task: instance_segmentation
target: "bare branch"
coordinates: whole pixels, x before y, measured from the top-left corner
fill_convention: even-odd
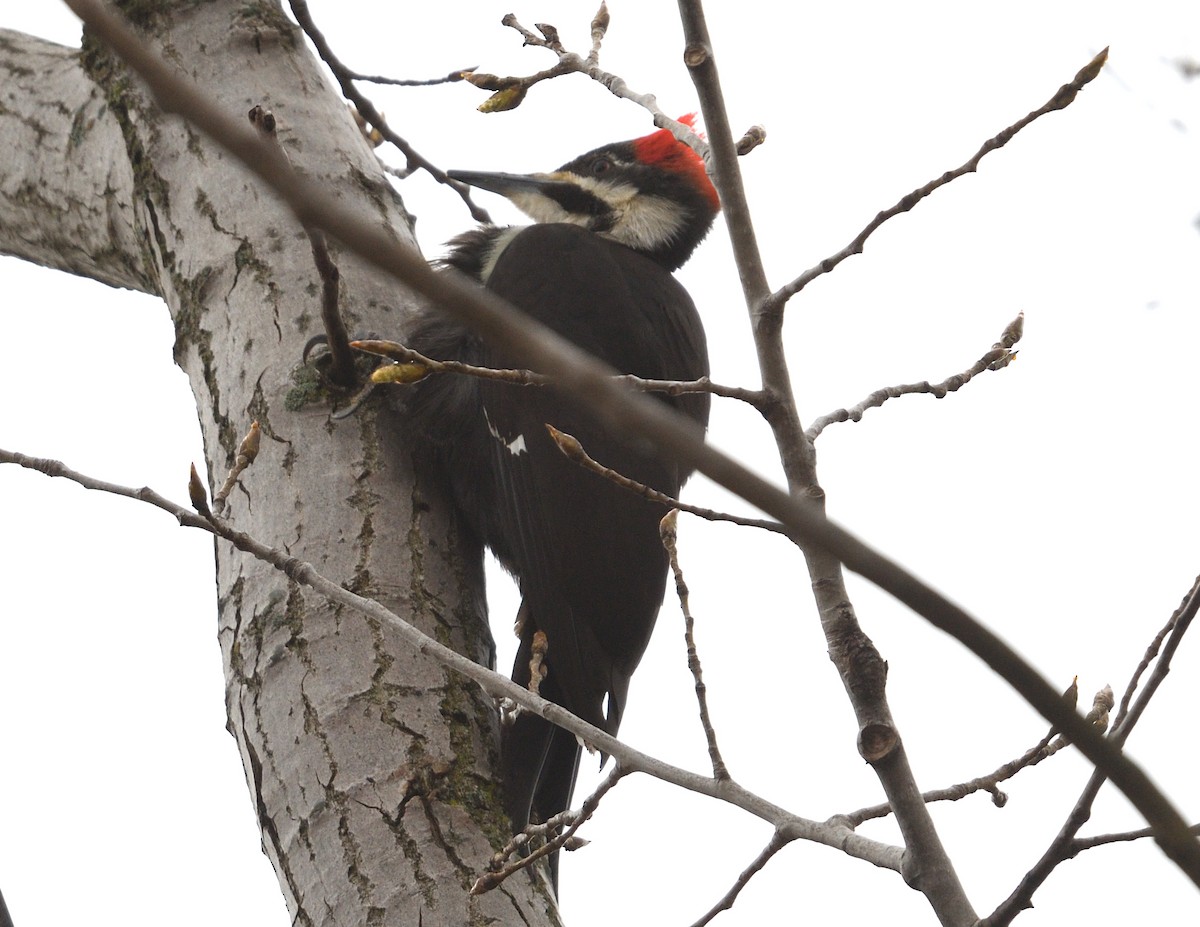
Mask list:
[[[769,860],[791,841],[777,830],[767,845],[740,875],[732,887],[707,913],[694,923],[691,927],[705,927],[722,911],[731,909],[741,891],[749,882],[751,878],[763,869]]]
[[[704,442],[697,426],[661,403],[611,383],[612,370],[499,299],[456,275],[434,272],[413,249],[395,240],[387,231],[362,222],[356,213],[335,201],[326,190],[296,175],[276,153],[264,147],[249,128],[230,118],[140,43],[137,37],[98,0],[66,0],[87,25],[145,80],[163,111],[181,115],[222,145],[269,185],[301,221],[320,226],[373,266],[393,275],[504,350],[511,351],[524,363],[556,377],[563,392],[580,400],[610,427],[621,427],[649,442],[662,455],[698,470],[788,526],[806,548],[837,559],[886,590],[981,657],[1051,723],[1060,725],[1091,761],[1105,770],[1156,830],[1157,843],[1200,886],[1200,849],[1178,812],[1138,766],[1095,734],[1076,714],[1065,709],[1059,697],[1034,668],[1003,641],[943,595],[826,519],[817,504],[789,496]],[[547,703],[542,716],[558,724],[556,707]],[[610,738],[605,734],[596,744],[614,756],[604,745]]]
[[[724,521],[743,526],[760,528],[790,537],[786,527],[777,522],[734,515],[688,504],[625,476],[591,458],[578,440],[546,423],[546,428],[562,453],[574,462],[628,490],[649,500],[669,507],[674,510],[687,512],[710,521]]]
[[[675,581],[676,591],[685,621],[685,638],[689,669],[693,676],[702,727],[705,734],[714,776],[716,780],[726,780],[731,777],[719,749],[707,702],[707,689],[704,683],[702,671],[694,636],[694,619],[690,611],[690,593],[682,572],[678,556],[676,528],[678,509],[672,509],[660,522],[660,534],[663,545],[668,554],[670,565]]]
[[[382,85],[414,87],[433,86],[463,81],[467,75],[476,70],[476,65],[471,67],[456,69],[442,77],[426,79],[406,79],[377,75],[369,75],[346,69],[345,74],[348,80],[367,82]]]
[[[617,97],[629,100],[643,107],[655,117],[655,125],[670,128],[676,137],[690,144],[703,154],[703,142],[687,127],[669,118],[659,108],[654,94],[636,93],[618,76],[598,67],[600,47],[609,25],[609,13],[603,2],[590,27],[592,46],[586,58],[568,50],[562,44],[554,27],[547,24],[537,24],[541,36],[524,27],[513,14],[506,15],[500,23],[519,32],[526,46],[545,48],[558,56],[558,62],[551,68],[523,77],[499,77],[495,75],[469,74],[465,79],[481,88],[493,91],[493,96],[479,108],[486,113],[513,109],[521,103],[529,90],[539,82],[571,73],[580,73],[601,84]]]
[[[322,282],[321,316],[329,352],[329,364],[325,372],[329,380],[337,386],[347,388],[354,385],[356,378],[354,356],[349,343],[349,335],[340,312],[340,272],[330,254],[324,233],[319,229],[305,225],[315,265]],[[276,119],[273,114],[257,104],[248,113],[249,121],[265,141],[270,144],[290,163],[286,150],[279,144]]]
[[[719,195],[749,315],[762,382],[762,400],[757,405],[770,425],[791,492],[816,497],[819,492],[815,470],[815,455],[811,442],[805,440],[791,384],[790,372],[782,338],[782,314],[766,312],[770,291],[738,162],[738,148],[733,136],[700,0],[680,0],[679,6],[685,34],[684,58],[698,95],[709,141],[703,153]]]
[[[527,386],[553,386],[553,378],[525,369],[486,368],[457,361],[443,361],[432,359],[398,342],[383,340],[359,340],[350,345],[360,350],[388,358],[401,364],[409,364],[422,369],[389,372],[386,366],[377,370],[378,382],[413,383],[432,373],[457,374]],[[673,396],[695,393],[707,393],[721,397],[735,399],[760,408],[765,401],[762,392],[715,384],[707,376],[694,381],[659,380],[643,378],[624,373],[611,379],[641,392],[663,392]]]
[[[1112,739],[1123,745],[1170,670],[1170,665],[1178,648],[1200,608],[1200,577],[1197,577],[1188,593],[1169,621],[1170,632],[1158,658],[1157,662],[1141,694],[1126,713],[1118,718],[1118,723],[1113,725]],[[1132,690],[1139,677],[1137,673],[1129,685]]]
[[[517,858],[507,864],[503,861],[512,856],[522,848],[527,840],[514,839],[492,859],[493,870],[478,878],[469,894],[478,895],[494,889],[512,874],[561,849],[576,849],[575,834],[582,825],[593,816],[603,798],[628,772],[618,762],[608,775],[583,803],[578,812],[570,811],[562,812],[543,824],[529,825],[520,837],[527,837],[533,834],[550,835],[566,824],[568,828],[550,839],[527,856]]]
[[[1117,715],[1113,725],[1114,731],[1120,730],[1127,737],[1125,721],[1130,712],[1130,704],[1142,676],[1162,650],[1164,640],[1173,632],[1180,621],[1190,622],[1197,603],[1197,597],[1200,593],[1200,577],[1197,577],[1188,593],[1150,644],[1125,689]],[[1178,638],[1173,638],[1173,647],[1178,646]],[[1169,663],[1169,654],[1163,654],[1163,658]],[[1158,669],[1155,674],[1165,673],[1165,669]],[[1163,667],[1160,660],[1159,667]]]
[[[1153,837],[1153,831],[1150,827],[1136,830],[1075,839],[1072,844],[1072,857],[1081,852],[1101,846],[1124,842],[1128,842]],[[1190,831],[1195,835],[1200,836],[1200,824],[1193,824]]]
[[[860,753],[871,762],[896,813],[913,869],[922,873],[921,888],[943,922],[970,922],[976,917],[922,799],[889,708],[885,695],[886,663],[861,629],[846,591],[841,566],[825,551],[808,545],[801,539],[831,656],[841,676],[860,724]],[[784,304],[789,293],[769,294],[741,179],[701,0],[678,0],[686,41],[684,58],[699,94],[712,149],[715,180],[721,197],[750,316],[765,390],[771,401],[768,417],[792,494],[824,499],[817,479],[813,446],[800,425],[781,336]],[[1072,732],[1080,727],[1079,717],[1056,706],[1058,716],[1069,716]],[[1072,94],[1061,91],[1052,103],[1065,106]],[[1177,834],[1182,852],[1184,836]]]
[[[617,97],[637,104],[652,115],[655,126],[668,129],[677,139],[690,146],[707,161],[709,157],[709,144],[688,125],[667,115],[659,106],[655,94],[635,92],[621,77],[598,67],[600,47],[611,20],[604,2],[590,24],[592,47],[586,58],[570,51],[562,45],[555,27],[542,23],[536,24],[540,36],[522,25],[514,14],[508,14],[501,19],[501,24],[517,31],[526,46],[545,48],[558,56],[558,62],[550,68],[523,77],[476,73],[463,76],[465,80],[483,89],[492,91],[492,96],[478,108],[484,112],[499,112],[513,109],[520,105],[531,88],[538,83],[572,73],[580,73],[599,83]],[[752,126],[738,145],[747,153],[765,141],[766,133],[762,126]]]
[[[800,538],[830,655],[848,695],[859,726],[859,753],[870,763],[894,809],[906,849],[906,866],[922,874],[919,887],[943,923],[972,922],[976,916],[925,805],[886,699],[886,662],[859,624],[847,591],[840,557]],[[698,92],[712,150],[712,169],[726,219],[749,314],[764,390],[770,398],[766,414],[792,496],[823,501],[825,497],[817,479],[814,444],[803,434],[782,337],[782,302],[773,304],[742,179],[702,0],[677,0],[685,37],[684,60]]]
[[[203,517],[148,488],[135,489],[99,480],[74,471],[57,460],[39,459],[0,448],[0,463],[11,463],[55,477],[65,478],[87,488],[143,501],[172,514],[181,525],[207,530],[256,558],[271,565],[292,580],[310,588],[337,605],[352,609],[392,628],[412,649],[478,684],[485,693],[498,700],[508,700],[577,736],[581,741],[614,758],[621,775],[640,772],[685,789],[728,803],[764,820],[785,833],[789,840],[802,839],[833,847],[875,865],[900,871],[902,849],[857,835],[840,823],[822,823],[801,817],[754,794],[731,779],[719,780],[690,772],[638,751],[504,676],[439,643],[376,602],[349,591],[320,574],[312,565],[229,527],[223,520],[211,515]],[[201,485],[196,501],[202,510],[208,509]]]
[[[762,391],[720,385],[705,377],[692,381],[677,381],[648,379],[630,375],[619,375],[614,379],[642,392],[663,392],[672,396],[696,393],[708,393],[715,396],[742,401],[762,411],[766,408],[768,398]]]
[[[831,271],[846,258],[861,253],[866,241],[884,222],[911,209],[937,189],[968,173],[974,172],[985,155],[1005,145],[1019,132],[1035,120],[1048,113],[1065,108],[1075,99],[1079,91],[1099,74],[1107,59],[1108,51],[1107,46],[1076,74],[1073,80],[1061,87],[1049,101],[986,141],[967,162],[945,173],[903,197],[893,206],[880,212],[845,248],[824,260],[772,294],[771,302],[778,309],[814,279]]]
[[[805,433],[808,440],[815,441],[829,424],[849,421],[859,422],[866,410],[882,406],[887,400],[909,394],[931,394],[938,400],[959,389],[983,371],[1004,369],[1016,358],[1017,352],[1010,349],[1021,337],[1023,325],[1023,311],[1006,328],[1000,340],[967,370],[949,377],[938,384],[931,384],[927,381],[884,388],[873,392],[856,406],[840,409],[815,419]]]
[[[1022,911],[1032,906],[1033,895],[1060,863],[1075,856],[1076,834],[1090,816],[1093,803],[1101,787],[1108,777],[1104,768],[1096,767],[1075,805],[1057,835],[1034,866],[1025,875],[1010,895],[987,917],[980,921],[979,927],[1006,927]],[[1114,728],[1108,740],[1120,748],[1169,671],[1171,660],[1200,607],[1200,577],[1198,577],[1168,623],[1171,630],[1147,685],[1128,712]],[[1135,685],[1143,668],[1139,666],[1130,687]],[[1098,694],[1097,703],[1103,703]],[[1157,839],[1158,831],[1152,827]]]
[[[480,222],[490,223],[490,215],[473,201],[470,188],[466,185],[450,179],[446,173],[423,156],[404,139],[391,129],[386,120],[369,99],[354,86],[352,73],[337,57],[323,34],[315,24],[306,0],[289,0],[290,7],[299,24],[309,38],[320,57],[332,71],[344,96],[351,101],[360,116],[377,129],[382,136],[404,154],[408,162],[410,172],[415,169],[425,170],[437,182],[451,187],[462,199],[467,206],[473,218]]]
[[[990,773],[952,786],[922,792],[922,799],[927,803],[960,800],[979,791],[989,792],[995,805],[1002,808],[1007,802],[1007,795],[998,788],[1000,783],[1012,778],[1023,769],[1036,765],[1059,751],[1068,744],[1061,739],[1054,745],[1049,744],[1053,737],[1052,731],[1017,758],[1006,763]],[[892,806],[886,802],[844,814],[834,816],[834,819],[845,822],[848,826],[856,828],[866,821],[884,817],[892,813]]]
[[[430,358],[398,342],[372,339],[354,341],[350,345],[360,351],[388,358],[397,363],[377,368],[371,378],[377,383],[414,383],[432,374],[458,374],[524,386],[545,386],[553,384],[552,378],[526,369],[487,368],[456,361],[442,361]],[[394,370],[397,366],[403,369]]]

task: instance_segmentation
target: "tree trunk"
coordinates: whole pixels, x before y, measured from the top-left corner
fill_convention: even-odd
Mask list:
[[[135,78],[93,41],[80,52],[11,32],[0,32],[0,59],[15,90],[0,110],[0,140],[6,152],[0,180],[0,251],[116,285],[161,295],[176,325],[175,358],[191,379],[204,436],[210,486],[221,483],[252,420],[263,426],[262,450],[229,499],[233,525],[316,566],[326,576],[387,606],[438,639],[486,664],[492,657],[479,550],[463,541],[445,502],[415,480],[390,412],[372,402],[350,419],[330,421],[327,398],[299,363],[304,342],[319,330],[320,282],[303,228],[225,153],[176,118],[164,116]],[[266,566],[219,541],[216,568],[229,730],[237,740],[267,851],[297,924],[445,925],[558,922],[554,907],[530,878],[513,878],[496,892],[473,898],[468,891],[508,832],[499,801],[494,710],[480,691],[406,648],[384,627],[333,608]],[[280,141],[295,165],[411,243],[411,222],[371,151],[295,29],[275,5],[214,2],[160,7],[137,20],[148,43],[233,114],[260,104],[277,116]],[[341,272],[342,311],[352,329],[399,334],[413,301],[330,243]]]

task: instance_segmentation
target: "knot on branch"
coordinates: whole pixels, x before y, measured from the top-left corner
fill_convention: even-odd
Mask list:
[[[858,749],[861,756],[869,763],[876,763],[886,758],[898,747],[900,740],[898,733],[893,726],[881,724],[868,724],[861,729],[858,736]]]

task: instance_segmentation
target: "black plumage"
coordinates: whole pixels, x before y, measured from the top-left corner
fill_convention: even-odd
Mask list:
[[[664,593],[668,566],[657,528],[665,509],[571,462],[558,450],[544,427],[547,423],[576,437],[593,458],[635,480],[674,496],[691,473],[657,458],[645,444],[613,432],[576,401],[549,387],[528,387],[475,378],[440,375],[420,384],[408,403],[414,433],[428,445],[433,465],[471,527],[519,582],[522,596],[519,649],[512,678],[528,685],[533,634],[542,630],[548,640],[541,694],[611,734],[618,731],[632,674],[646,649]],[[508,194],[520,184],[526,211],[540,215],[528,192],[549,199],[549,215],[571,214],[572,222],[554,222],[517,229],[483,228],[456,238],[442,264],[468,273],[507,301],[619,371],[653,379],[694,380],[709,374],[704,331],[693,302],[671,273],[709,229],[717,202],[695,154],[662,132],[648,138],[592,151],[551,175],[458,175],[466,180]],[[575,737],[526,711],[502,732],[506,809],[517,832],[531,820],[544,820],[569,806],[580,754]],[[433,310],[421,317],[407,341],[427,356],[498,368],[522,365]],[[609,192],[635,181],[639,195],[658,195],[675,210],[664,218],[662,247],[631,247],[621,243],[624,212],[609,211]],[[672,396],[654,395],[704,426],[710,409],[707,393]],[[634,243],[654,243],[642,217]],[[574,183],[598,164],[600,182]]]

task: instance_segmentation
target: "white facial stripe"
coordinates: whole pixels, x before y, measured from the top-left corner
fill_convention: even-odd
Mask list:
[[[677,204],[666,198],[640,194],[633,185],[562,172],[534,176],[571,182],[594,195],[608,205],[611,215],[604,218],[603,225],[607,226],[599,234],[639,251],[652,251],[676,239],[685,224],[685,219]],[[511,201],[537,223],[568,223],[592,229],[600,217],[569,212],[551,198],[531,190],[510,194]],[[500,236],[485,265],[483,280],[487,280],[501,251],[511,240],[511,236]]]
[[[616,208],[634,198],[637,194],[637,190],[634,186],[624,183],[616,183],[595,178],[567,173],[562,173],[552,176],[573,182],[580,187],[590,192],[600,199]]]
[[[636,250],[651,251],[676,238],[685,221],[677,205],[665,198],[642,194],[631,184],[610,182],[596,178],[575,175],[570,178],[580,186],[608,204],[616,218],[611,227],[600,234]],[[586,225],[586,217],[576,217],[583,220],[575,223]]]

